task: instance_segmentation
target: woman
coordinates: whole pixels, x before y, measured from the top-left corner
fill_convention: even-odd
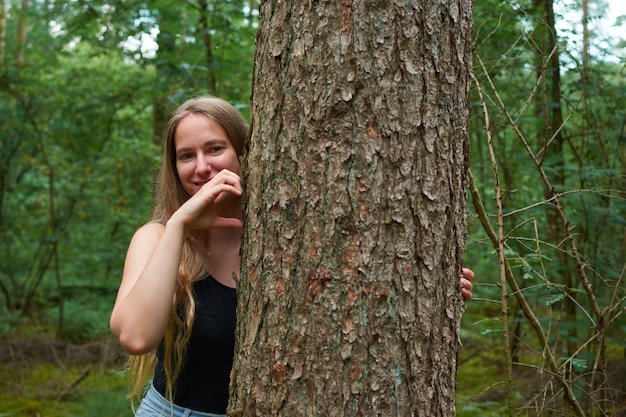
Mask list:
[[[135,233],[128,250],[122,280],[110,321],[111,328],[124,350],[131,354],[131,393],[138,396],[147,382],[152,378],[152,383],[137,411],[137,415],[152,416],[166,415],[181,416],[225,416],[228,399],[228,388],[234,348],[236,295],[235,290],[240,268],[240,243],[242,227],[240,164],[239,160],[247,134],[247,123],[233,106],[216,97],[199,97],[186,102],[175,111],[167,127],[164,143],[163,157],[156,190],[153,219]],[[473,272],[463,269],[462,292],[466,300],[471,299]]]

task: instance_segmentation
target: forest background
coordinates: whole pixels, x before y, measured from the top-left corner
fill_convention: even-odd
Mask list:
[[[152,180],[159,157],[159,139],[170,110],[186,98],[203,93],[219,95],[234,104],[248,117],[257,11],[256,0],[134,1],[2,0],[0,20],[0,356],[0,416],[131,416],[125,397],[124,357],[109,336],[108,319],[119,282],[126,248],[133,231],[149,218]],[[585,0],[565,3],[554,0],[485,0],[474,3],[474,66],[471,171],[468,193],[469,242],[464,262],[476,272],[475,299],[468,304],[462,325],[462,350],[458,378],[457,411],[460,416],[543,415],[582,415],[626,415],[626,199],[626,92],[624,36],[607,31],[606,24],[624,28],[625,16],[609,15],[604,0]],[[573,402],[564,400],[564,393],[574,394]]]

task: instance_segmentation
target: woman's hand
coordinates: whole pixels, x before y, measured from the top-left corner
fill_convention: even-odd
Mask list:
[[[462,268],[461,283],[461,291],[463,298],[465,302],[472,300],[472,291],[473,285],[471,281],[475,278],[474,273],[471,269],[467,268]]]
[[[242,194],[241,178],[230,170],[222,170],[203,186],[172,215],[170,221],[177,221],[182,223],[186,229],[204,229],[222,227],[243,227],[240,204],[237,208],[235,203],[239,201]]]

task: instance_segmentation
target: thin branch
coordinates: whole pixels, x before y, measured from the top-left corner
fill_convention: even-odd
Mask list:
[[[543,356],[552,372],[559,383],[565,391],[565,399],[569,402],[576,412],[579,417],[585,417],[584,411],[575,396],[571,386],[562,372],[550,348],[541,324],[523,295],[513,275],[511,267],[504,255],[503,243],[500,239],[502,234],[497,235],[490,223],[475,182],[470,170],[468,177],[473,204],[481,222],[487,234],[490,238],[499,255],[501,271],[501,276],[504,276],[523,312],[534,329],[540,345],[543,351]],[[472,75],[485,112],[486,125],[487,127],[489,118],[482,92],[482,89],[476,78]],[[493,161],[495,175],[497,176],[497,167]],[[502,218],[500,215],[499,222],[499,227],[501,227]],[[489,81],[494,89],[492,82],[489,78]],[[483,63],[478,56],[479,62]],[[498,187],[495,192],[498,193]],[[516,125],[512,128],[516,129]],[[517,132],[521,133],[517,128]],[[498,98],[501,104],[501,99]]]

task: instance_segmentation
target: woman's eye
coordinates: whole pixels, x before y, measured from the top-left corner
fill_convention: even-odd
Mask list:
[[[216,147],[211,147],[210,150],[211,153],[218,153],[223,150],[223,147],[219,146],[214,146]]]
[[[188,154],[183,154],[179,155],[178,159],[182,161],[186,161],[191,159],[193,158],[193,154],[187,153]]]

